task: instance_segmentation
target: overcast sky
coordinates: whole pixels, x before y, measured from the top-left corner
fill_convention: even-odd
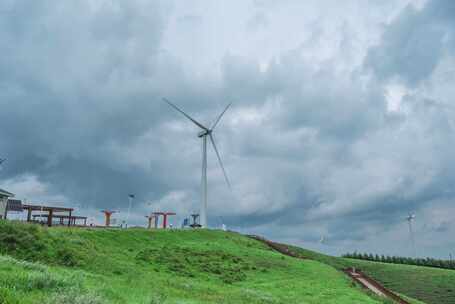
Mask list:
[[[172,220],[175,226],[200,206],[201,145],[195,126],[161,100],[165,96],[204,124],[210,124],[229,102],[234,103],[216,128],[215,137],[232,185],[232,191],[227,187],[213,151],[209,147],[209,224],[218,228],[222,220],[231,229],[264,235],[272,239],[335,254],[356,250],[387,254],[412,255],[406,219],[409,212],[417,214],[414,225],[418,255],[446,258],[455,251],[455,104],[455,2],[451,0],[417,1],[290,1],[135,1],[81,0],[67,1],[5,0],[0,3],[0,156],[8,159],[0,173],[0,187],[30,202],[77,206],[81,212],[102,221],[101,208],[120,210],[119,221],[126,215],[128,193],[135,193],[132,222],[145,226],[145,213],[158,210],[178,212]]]

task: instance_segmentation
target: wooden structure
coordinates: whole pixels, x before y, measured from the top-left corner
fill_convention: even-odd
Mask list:
[[[22,202],[21,200],[13,199],[8,199],[7,202],[6,209],[4,213],[4,219],[7,219],[8,212],[22,212],[23,210],[22,206]]]
[[[108,210],[103,210],[100,212],[103,212],[105,216],[105,225],[106,227],[110,227],[111,219],[111,215],[117,212],[118,211]]]
[[[58,219],[60,225],[64,225],[65,219],[67,222],[68,226],[86,226],[87,222],[87,217],[82,216],[54,215],[53,214],[53,218]],[[35,214],[31,216],[34,218],[32,219],[36,220],[36,218],[46,218],[46,221],[48,221],[48,214]],[[75,225],[77,224],[77,220],[82,220],[84,224],[79,225]]]
[[[54,217],[54,213],[68,212],[68,217],[70,218],[72,217],[72,213],[74,210],[73,208],[59,207],[44,206],[36,205],[22,205],[23,210],[27,210],[27,222],[30,222],[32,219],[32,212],[35,211],[40,211],[42,216],[47,218],[47,224],[49,227],[52,226],[53,219]],[[68,224],[68,226],[71,226],[71,222],[69,219]],[[47,212],[46,216],[45,214],[44,216],[43,212]],[[56,217],[59,215],[55,215]]]
[[[176,213],[170,212],[154,212],[153,214],[157,216],[158,218],[161,214],[163,217],[163,224],[162,228],[165,229],[167,228],[167,217],[169,216],[176,215]]]
[[[20,212],[22,212],[23,211],[22,202],[21,200],[13,199],[8,199],[7,204],[7,211]]]
[[[8,198],[10,197],[14,197],[14,194],[11,193],[2,189],[0,189],[0,219],[6,219],[7,213],[7,206]]]
[[[154,219],[154,227],[155,229],[158,228],[158,215],[154,214],[152,214],[148,216],[144,216],[148,219],[148,227],[146,228],[151,229],[152,227],[152,222]]]

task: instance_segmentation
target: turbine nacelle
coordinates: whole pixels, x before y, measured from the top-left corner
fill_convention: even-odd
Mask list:
[[[203,130],[198,133],[198,137],[201,138],[204,136],[207,136],[211,134],[212,132],[212,130]]]
[[[408,223],[410,236],[412,248],[413,249],[414,257],[415,259],[417,256],[417,254],[415,245],[414,234],[412,226],[413,226],[413,221],[414,221],[416,217],[414,213],[409,213],[406,219]]]

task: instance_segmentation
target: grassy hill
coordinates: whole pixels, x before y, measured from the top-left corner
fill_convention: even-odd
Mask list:
[[[344,269],[348,267],[356,267],[383,284],[387,288],[399,293],[422,301],[428,304],[451,304],[455,303],[455,270],[450,270],[419,266],[382,263],[334,257],[325,255],[293,246],[287,246],[294,252],[303,257],[309,258],[332,266],[337,269]]]
[[[261,243],[238,234],[209,230],[172,231],[135,229],[122,230],[110,229],[43,228],[37,225],[0,221],[0,303],[16,304],[39,303],[79,303],[90,304],[113,303],[237,303],[318,303],[354,304],[385,303],[380,299],[368,295],[332,266],[313,260],[299,260],[276,253]]]

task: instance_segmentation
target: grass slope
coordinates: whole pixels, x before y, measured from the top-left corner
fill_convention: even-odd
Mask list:
[[[47,303],[80,303],[89,304],[112,303],[252,303],[303,303],[370,304],[383,302],[367,295],[342,274],[330,266],[316,261],[290,258],[272,251],[261,243],[247,238],[238,234],[207,230],[177,231],[149,231],[142,229],[116,230],[94,229],[44,228],[29,224],[0,221],[0,303],[16,304]]]
[[[339,258],[325,255],[293,246],[289,246],[292,250],[300,255],[332,266],[338,269],[343,269],[349,267],[356,267],[383,284],[387,288],[403,295],[414,298],[429,304],[451,304],[455,303],[455,270],[450,270],[419,266],[382,263],[351,259]]]

